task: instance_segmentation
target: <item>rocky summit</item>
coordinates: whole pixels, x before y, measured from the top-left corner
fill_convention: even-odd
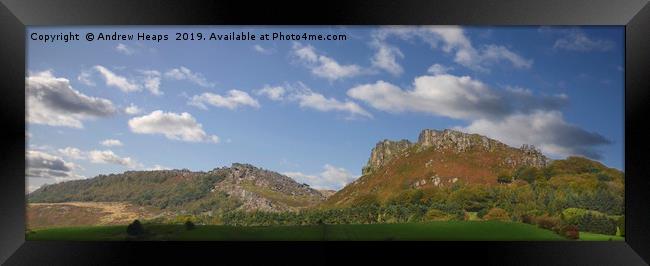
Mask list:
[[[313,206],[326,198],[317,190],[311,188],[305,184],[301,184],[286,176],[271,171],[258,168],[249,164],[244,164],[236,163],[229,167],[220,168],[210,171],[216,174],[226,176],[223,180],[215,184],[212,191],[220,191],[237,198],[242,202],[241,208],[245,210],[276,211],[289,211],[302,207]]]
[[[413,143],[405,139],[397,141],[384,140],[376,144],[375,148],[372,149],[371,154],[366,166],[362,170],[363,175],[369,174],[385,165],[393,159],[405,154],[412,147],[419,151],[430,149],[449,152],[460,153],[474,149],[489,152],[511,148],[505,144],[498,141],[481,135],[464,133],[459,131],[448,129],[443,130],[423,129],[419,135],[417,143]],[[539,167],[543,167],[550,161],[537,149],[531,145],[523,145],[519,149],[519,156],[505,157],[502,163],[512,167],[526,166]]]

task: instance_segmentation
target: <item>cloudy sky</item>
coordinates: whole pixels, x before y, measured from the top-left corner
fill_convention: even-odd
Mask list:
[[[65,28],[30,27],[29,32],[56,34],[71,31],[83,36],[86,32],[167,34],[174,40],[176,32],[225,33],[247,31],[257,34],[274,32],[324,34],[347,34],[346,41],[86,41],[45,43],[28,39],[26,88],[27,114],[27,189],[31,191],[44,184],[130,170],[183,168],[206,171],[236,162],[248,163],[285,174],[318,188],[338,189],[358,177],[374,145],[382,139],[417,139],[420,130],[452,128],[467,132],[483,134],[514,146],[533,144],[553,159],[579,154],[599,161],[623,170],[624,32],[622,27],[442,27],[360,27],[236,28],[214,27],[180,28],[91,28],[87,27]]]

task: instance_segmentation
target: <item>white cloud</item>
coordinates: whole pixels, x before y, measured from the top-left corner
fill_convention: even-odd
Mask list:
[[[202,74],[193,72],[189,69],[183,66],[179,66],[181,67],[172,69],[165,73],[165,77],[177,80],[187,80],[200,86],[205,87],[213,87],[215,84],[207,81]]]
[[[609,51],[614,47],[614,43],[612,41],[600,39],[593,39],[588,36],[583,32],[578,29],[574,29],[567,31],[558,31],[564,36],[556,40],[553,47],[556,49],[560,49],[572,51],[586,52],[591,51]]]
[[[83,178],[83,177],[73,173],[73,170],[78,167],[74,164],[66,161],[59,157],[41,151],[29,150],[26,153],[26,176],[29,178],[37,178],[52,179],[56,181],[60,181]]]
[[[272,49],[268,48],[266,48],[258,44],[255,44],[253,47],[254,50],[259,53],[269,55],[267,54],[272,54],[274,51]]]
[[[142,113],[143,111],[142,109],[132,103],[127,107],[126,107],[124,111],[128,114],[131,115],[136,115]]]
[[[284,95],[286,91],[284,87],[280,86],[270,86],[266,85],[261,89],[255,92],[258,95],[264,95],[266,96],[270,99],[276,101],[280,101],[284,99]]]
[[[536,111],[529,114],[513,114],[499,120],[495,120],[481,119],[473,121],[466,127],[456,128],[467,132],[481,134],[501,141],[509,145],[517,147],[523,144],[532,144],[539,148],[543,152],[549,155],[563,157],[573,155],[581,155],[597,159],[601,158],[597,147],[611,142],[599,134],[593,132],[589,132],[565,121],[562,115],[559,111]]]
[[[144,76],[143,80],[144,88],[146,88],[151,94],[159,96],[164,94],[160,90],[161,78],[161,74],[159,71],[153,70],[143,70],[145,71],[141,71],[141,72]]]
[[[84,154],[80,149],[72,147],[67,147],[63,149],[58,149],[58,152],[63,155],[69,158],[79,160],[84,159]]]
[[[466,76],[461,77],[446,75],[422,76],[415,79],[412,90],[404,90],[390,83],[383,81],[378,81],[373,84],[360,85],[348,90],[347,95],[355,99],[363,101],[377,109],[389,112],[397,113],[407,111],[421,112],[455,118],[472,118],[495,114],[504,114],[507,110],[500,98],[481,82]]]
[[[446,74],[431,76],[416,77],[412,89],[402,89],[392,84],[383,81],[357,86],[348,91],[348,96],[365,102],[376,109],[396,113],[409,111],[425,113],[467,121],[470,125],[458,129],[469,132],[485,135],[513,146],[524,144],[532,144],[540,148],[543,152],[556,156],[581,155],[597,159],[601,156],[598,147],[610,143],[606,138],[596,133],[590,132],[565,121],[559,110],[569,102],[567,94],[547,95],[537,95],[528,89],[517,87],[507,87],[503,90],[493,90],[483,83],[466,76],[460,77]]]
[[[372,115],[356,103],[347,99],[344,103],[332,97],[328,98],[321,94],[308,89],[304,89],[291,95],[291,99],[298,101],[299,107],[305,107],[325,112],[330,111],[340,111],[350,113],[350,118],[354,118],[356,116],[361,116],[370,118],[374,117]]]
[[[229,109],[235,109],[241,106],[248,106],[256,108],[261,107],[257,100],[253,99],[249,94],[243,91],[237,90],[230,90],[226,96],[224,96],[208,92],[199,95],[195,95],[188,100],[188,104],[204,109],[207,109],[206,103],[207,104],[217,107],[221,107]]]
[[[396,61],[395,51],[392,55],[385,48],[389,47],[386,40],[393,36],[403,40],[411,40],[416,39],[421,40],[428,44],[433,49],[437,48],[442,44],[441,50],[446,53],[454,54],[454,61],[459,64],[474,70],[488,72],[491,65],[498,62],[503,61],[508,62],[516,68],[528,69],[532,66],[534,60],[526,59],[505,47],[492,44],[483,46],[478,49],[474,47],[472,43],[460,26],[423,26],[421,27],[384,27],[373,33],[373,39],[371,42],[377,51],[373,58],[387,58],[386,62],[390,62],[391,67],[378,67],[386,70],[393,74],[397,73],[394,69],[402,69]]]
[[[111,150],[93,150],[88,153],[88,157],[91,163],[106,164],[113,164],[125,166],[129,168],[136,168],[142,166],[134,160],[129,157],[121,157],[117,155]]]
[[[168,139],[192,142],[208,142],[217,143],[219,140],[218,136],[206,134],[202,127],[191,114],[185,112],[180,114],[169,112],[164,112],[160,110],[156,110],[151,113],[150,114],[130,119],[128,123],[132,132],[140,134],[162,134]]]
[[[342,188],[346,185],[355,180],[358,176],[354,175],[345,169],[326,164],[322,173],[314,174],[310,175],[299,172],[287,172],[283,173],[283,174],[292,178],[300,183],[304,183],[308,184],[312,187],[318,189],[327,189],[338,190]]]
[[[115,50],[123,54],[128,55],[132,55],[134,52],[134,50],[126,45],[122,43],[118,43],[118,44],[115,48]]]
[[[566,95],[546,96],[536,96],[531,93],[527,94],[513,89],[502,91],[497,91],[490,88],[485,84],[468,76],[456,76],[448,74],[430,76],[426,75],[414,78],[412,89],[404,89],[384,81],[378,81],[373,84],[359,85],[348,90],[347,95],[351,97],[365,102],[374,108],[388,112],[397,113],[409,111],[425,113],[459,119],[501,118],[515,112],[528,112],[539,109],[543,110],[556,109],[565,105],[568,100]]]
[[[89,86],[94,86],[96,85],[92,79],[91,78],[91,72],[87,70],[82,70],[79,75],[78,74],[77,80],[83,84]]]
[[[141,90],[141,87],[136,83],[122,76],[116,74],[101,65],[97,65],[93,67],[102,75],[105,80],[106,85],[109,86],[115,87],[119,89],[124,92],[132,92]]]
[[[370,44],[378,50],[371,59],[372,66],[386,71],[393,75],[397,76],[403,74],[403,68],[397,61],[398,58],[403,58],[404,56],[402,52],[397,47],[389,45],[383,41],[375,40]]]
[[[292,49],[292,55],[296,57],[301,62],[316,76],[327,79],[331,81],[357,76],[362,74],[362,68],[359,66],[354,64],[346,65],[341,65],[335,60],[327,56],[318,54],[313,46],[309,45],[303,45],[298,42],[294,42]]]
[[[107,139],[102,141],[99,143],[103,146],[109,147],[114,146],[123,146],[123,144],[120,140],[114,139]]]
[[[53,76],[52,72],[46,71],[33,74],[26,78],[27,110],[26,118],[29,123],[42,124],[53,126],[62,126],[78,128],[83,128],[82,121],[100,117],[106,117],[113,114],[117,111],[110,100],[88,96],[72,88],[68,79]]]
[[[440,75],[445,74],[449,71],[453,69],[453,67],[447,67],[440,64],[433,64],[432,66],[428,68],[427,72],[436,75]]]

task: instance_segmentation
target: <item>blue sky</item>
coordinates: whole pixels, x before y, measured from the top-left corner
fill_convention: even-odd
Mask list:
[[[28,28],[27,89],[28,191],[45,184],[131,170],[181,168],[205,171],[239,162],[248,163],[285,174],[318,188],[338,189],[358,177],[374,145],[382,139],[416,139],[421,130],[450,128],[489,136],[510,145],[533,144],[553,159],[578,154],[598,160],[611,167],[623,169],[624,32],[622,27],[447,27],[156,27],[104,27]],[[271,33],[346,34],[347,41],[209,41],[175,41],[175,32],[201,32],[205,36],[242,31],[256,34]],[[31,34],[57,34],[69,32],[79,33],[82,39],[87,32],[133,34],[140,32],[170,35],[167,41],[83,41],[45,43],[30,38]]]

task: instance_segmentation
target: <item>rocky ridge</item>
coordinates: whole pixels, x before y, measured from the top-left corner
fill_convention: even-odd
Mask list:
[[[473,149],[478,149],[489,152],[492,152],[499,149],[511,148],[505,144],[490,138],[476,134],[471,134],[449,129],[442,130],[424,129],[419,135],[417,143],[413,143],[405,139],[397,141],[385,140],[381,141],[372,149],[370,157],[366,165],[362,170],[363,175],[370,174],[388,163],[395,158],[406,155],[411,148],[415,148],[415,152],[431,149],[442,151],[442,150],[460,153]],[[505,158],[501,165],[513,167],[525,166],[541,167],[545,166],[550,160],[532,145],[523,145],[518,149],[520,156]]]

